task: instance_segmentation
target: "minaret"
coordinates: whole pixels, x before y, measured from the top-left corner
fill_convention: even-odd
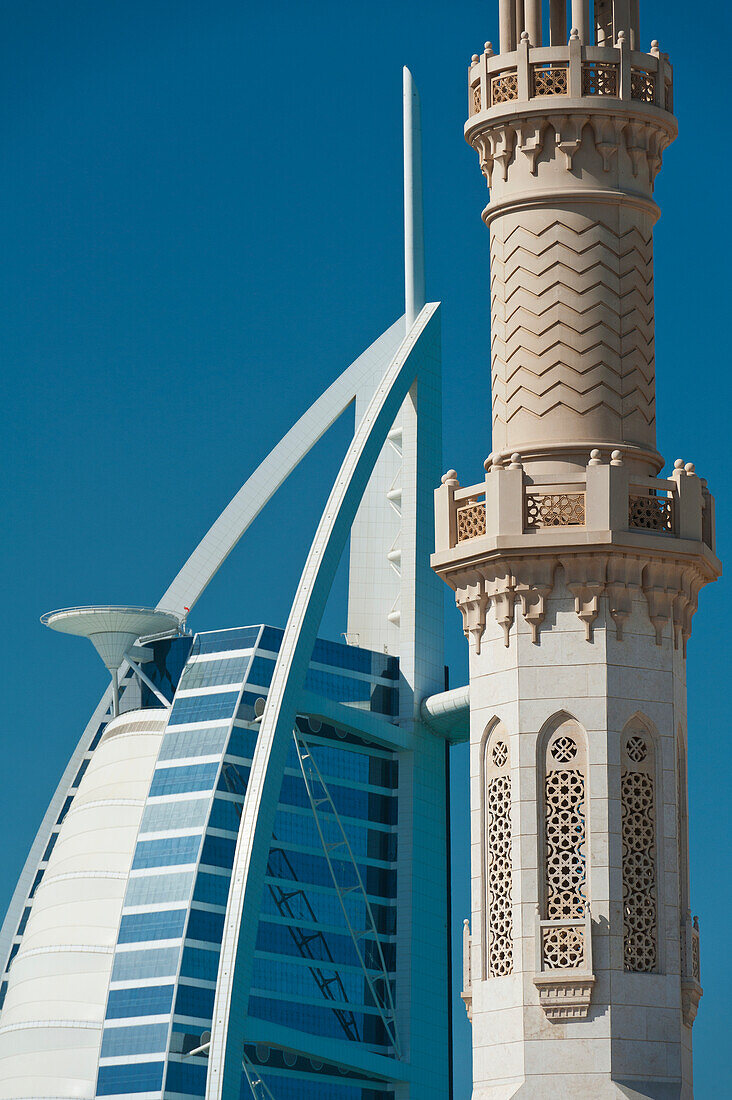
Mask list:
[[[465,1000],[473,1027],[474,1100],[529,1098],[692,1097],[691,1029],[701,993],[698,926],[690,915],[686,794],[686,649],[699,590],[721,573],[714,551],[713,499],[691,463],[677,460],[669,477],[659,477],[664,461],[656,449],[652,230],[659,213],[652,193],[662,154],[675,137],[672,68],[656,42],[640,53],[638,0],[595,0],[593,18],[588,0],[559,0],[499,0],[500,53],[489,44],[470,62],[467,140],[477,152],[491,195],[483,216],[490,233],[492,445],[483,482],[463,489],[451,470],[436,493],[436,570],[454,590],[469,644],[471,728],[472,916],[466,927]]]

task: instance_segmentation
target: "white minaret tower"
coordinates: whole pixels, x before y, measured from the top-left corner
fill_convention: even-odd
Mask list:
[[[470,64],[467,140],[476,150],[491,193],[483,218],[490,231],[492,445],[483,482],[464,489],[450,470],[437,493],[435,568],[455,592],[469,645],[471,724],[472,918],[466,925],[465,1001],[473,1024],[474,1098],[691,1098],[692,1094],[691,1028],[701,994],[698,929],[690,914],[687,847],[685,654],[700,587],[718,577],[712,498],[691,464],[678,459],[669,478],[658,477],[664,462],[656,450],[652,230],[659,213],[652,190],[663,152],[676,136],[671,65],[654,40],[648,53],[640,52],[638,0],[595,0],[593,17],[588,0],[499,0],[500,53],[489,44]]]

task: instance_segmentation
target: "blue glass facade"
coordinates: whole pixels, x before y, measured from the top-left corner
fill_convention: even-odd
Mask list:
[[[197,634],[180,669],[173,703],[146,802],[119,929],[102,1042],[97,1089],[98,1096],[147,1095],[175,1098],[204,1096],[208,1061],[205,1045],[212,1023],[221,941],[240,820],[257,742],[258,717],[272,677],[282,632],[267,626]],[[302,716],[289,750],[266,870],[247,1014],[258,1034],[283,1028],[321,1042],[344,1041],[391,1060],[395,1054],[396,1019],[398,802],[399,766],[396,752],[364,740],[338,725]],[[384,1100],[394,1094],[387,1084],[318,1059],[297,1058],[274,1040],[254,1043],[243,1064],[242,1097],[333,1097],[339,1100]],[[317,642],[305,687],[310,693],[390,719],[398,711],[398,660],[338,643]],[[168,649],[168,663],[156,668],[161,680],[172,664]]]

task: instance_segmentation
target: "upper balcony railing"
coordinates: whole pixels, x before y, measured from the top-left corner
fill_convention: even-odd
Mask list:
[[[678,461],[670,478],[643,477],[631,472],[623,463],[621,452],[613,451],[609,461],[603,459],[599,450],[593,450],[584,473],[560,478],[549,475],[530,475],[523,470],[519,454],[512,455],[510,463],[490,465],[485,480],[477,485],[461,488],[453,470],[444,476],[437,503],[437,552],[486,536],[523,536],[566,528],[582,528],[589,531],[624,531],[651,534],[660,538],[702,541],[713,550],[713,500],[704,482],[696,476],[693,464]]]
[[[621,36],[616,47],[583,46],[578,39],[570,39],[567,46],[531,47],[524,38],[515,52],[495,55],[489,42],[483,55],[474,55],[469,69],[469,116],[474,116],[502,105],[536,100],[542,102],[559,97],[574,99],[592,97],[651,104],[668,111],[673,112],[673,74],[667,55],[661,53],[654,41],[648,54],[630,50],[625,38]]]

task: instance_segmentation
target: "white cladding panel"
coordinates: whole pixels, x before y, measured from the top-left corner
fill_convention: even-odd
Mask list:
[[[121,911],[141,818],[161,742],[166,713],[159,710],[129,712],[112,721],[93,757],[62,828],[37,893],[21,945],[12,967],[0,1024],[0,1100],[47,1097],[92,1100],[95,1094],[97,1063],[109,982]]]

